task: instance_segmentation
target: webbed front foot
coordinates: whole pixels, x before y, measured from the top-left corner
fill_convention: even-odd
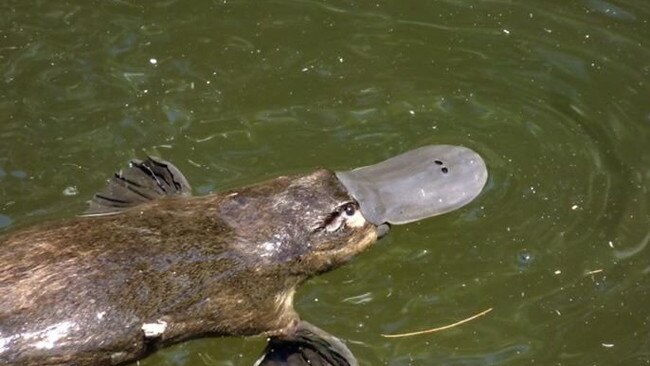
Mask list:
[[[263,356],[256,362],[254,366],[358,366],[358,362],[353,355],[342,341],[319,328],[305,321],[301,321],[285,335],[271,337],[269,342],[265,348]]]

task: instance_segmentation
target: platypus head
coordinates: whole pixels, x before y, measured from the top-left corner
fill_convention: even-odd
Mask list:
[[[219,205],[220,216],[237,234],[241,238],[238,250],[247,253],[249,258],[259,258],[260,263],[280,263],[296,274],[314,274],[328,270],[345,262],[372,244],[381,236],[387,232],[387,224],[376,225],[367,221],[362,214],[358,203],[347,191],[334,172],[322,169],[307,175],[287,177],[283,176],[266,182],[230,192]]]
[[[311,275],[326,271],[341,265],[371,245],[388,232],[389,224],[401,224],[448,212],[467,204],[479,194],[487,180],[487,171],[483,160],[471,150],[458,146],[438,145],[416,149],[377,164],[343,172],[319,170],[309,175],[279,178],[225,194],[219,206],[220,216],[241,238],[239,250],[248,253],[248,257],[269,263],[281,263],[297,275]]]

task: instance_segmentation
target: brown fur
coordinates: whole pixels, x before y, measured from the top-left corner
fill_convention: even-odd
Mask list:
[[[320,170],[309,176],[283,177],[236,191],[191,198],[166,198],[140,205],[112,215],[79,218],[18,231],[0,239],[0,364],[25,365],[111,365],[134,361],[158,348],[187,339],[204,336],[243,336],[261,334],[279,334],[299,320],[291,305],[295,287],[309,277],[339,266],[377,240],[376,228],[368,223],[360,228],[346,228],[333,232],[318,229],[324,220],[341,205],[352,200],[330,170]],[[142,324],[165,321],[167,326],[161,337],[145,338]]]

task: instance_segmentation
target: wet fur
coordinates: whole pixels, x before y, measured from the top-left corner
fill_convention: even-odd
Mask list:
[[[0,363],[18,365],[111,365],[134,361],[161,347],[191,338],[206,336],[243,336],[261,334],[280,334],[299,320],[292,307],[294,288],[309,277],[339,266],[377,240],[376,228],[370,224],[333,233],[315,230],[335,208],[351,200],[331,171],[320,170],[308,176],[284,177],[235,191],[201,197],[164,198],[137,206],[113,215],[80,218],[19,231],[0,239]],[[141,325],[163,321],[168,325],[162,335],[154,338],[145,338]],[[69,328],[65,335],[48,344],[44,332],[56,325]]]

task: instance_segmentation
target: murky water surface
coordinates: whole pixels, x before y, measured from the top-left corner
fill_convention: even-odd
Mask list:
[[[320,166],[343,169],[369,164],[425,144],[463,144],[483,154],[491,173],[486,191],[475,202],[461,211],[392,230],[391,236],[347,266],[309,282],[297,293],[297,308],[304,318],[345,339],[363,365],[650,365],[650,213],[648,185],[650,181],[650,4],[647,0],[507,1],[468,2],[455,0],[398,2],[310,1],[218,1],[186,2],[169,0],[154,2],[114,1],[5,1],[0,7],[0,230],[7,231],[32,223],[73,216],[114,171],[131,158],[152,154],[172,160],[185,172],[198,193],[241,186],[281,174],[306,172]],[[264,347],[264,338],[206,339],[178,345],[141,361],[139,365],[251,365]],[[492,313],[462,326],[434,334],[388,340],[379,334],[423,329],[451,323],[490,307]]]

